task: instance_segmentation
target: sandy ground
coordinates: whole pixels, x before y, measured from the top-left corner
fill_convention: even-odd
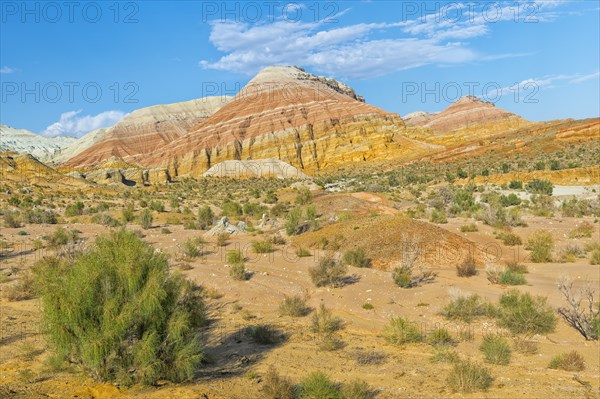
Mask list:
[[[600,354],[598,342],[588,342],[561,320],[555,333],[532,337],[540,346],[539,355],[527,356],[514,352],[510,366],[489,366],[495,379],[490,391],[471,394],[454,394],[446,387],[445,378],[450,369],[449,365],[429,363],[432,346],[420,344],[397,348],[386,344],[381,335],[390,316],[404,316],[420,324],[425,331],[442,324],[455,333],[465,326],[447,322],[439,313],[449,299],[448,290],[453,287],[494,300],[509,288],[490,284],[483,273],[470,278],[459,278],[452,268],[431,266],[440,274],[434,283],[412,289],[400,289],[394,284],[387,270],[349,268],[355,282],[341,288],[315,288],[308,275],[308,268],[316,263],[315,257],[295,258],[293,245],[279,246],[273,254],[256,255],[248,248],[253,237],[246,234],[234,237],[226,248],[207,245],[207,255],[191,263],[192,269],[182,273],[215,293],[208,300],[212,322],[206,333],[206,352],[215,360],[200,371],[196,382],[179,385],[167,384],[153,388],[121,389],[108,384],[99,384],[80,374],[52,373],[45,370],[44,361],[48,354],[39,326],[39,305],[36,299],[19,302],[0,301],[0,397],[31,398],[43,397],[78,398],[251,398],[258,397],[261,383],[245,376],[249,369],[261,375],[272,364],[282,373],[297,382],[312,370],[324,370],[336,381],[345,382],[360,379],[367,381],[379,392],[378,398],[422,397],[519,398],[568,398],[599,397]],[[499,263],[516,258],[529,266],[528,284],[519,288],[525,291],[546,296],[555,308],[563,303],[555,284],[559,275],[568,273],[579,281],[589,279],[598,287],[600,280],[598,266],[590,266],[585,258],[573,263],[531,264],[523,247],[504,247],[494,237],[491,228],[478,224],[479,232],[460,234],[459,227],[469,221],[451,218],[442,228],[465,237],[479,245],[493,244],[501,250],[495,261]],[[341,336],[345,345],[341,350],[330,352],[318,350],[315,336],[309,330],[310,316],[296,319],[278,316],[278,306],[285,295],[306,295],[313,309],[323,303],[345,322]],[[2,268],[26,269],[44,254],[44,250],[32,252],[29,247],[32,239],[52,231],[55,226],[26,226],[29,236],[17,236],[18,229],[2,229],[2,237],[16,244],[14,252],[3,260]],[[584,219],[527,218],[528,227],[512,229],[524,239],[535,230],[546,229],[552,232],[559,248],[572,241],[566,238],[569,231]],[[145,241],[166,252],[175,255],[179,244],[201,233],[169,225],[172,234],[161,234],[160,227],[146,231]],[[286,338],[284,342],[275,346],[262,346],[252,343],[243,333],[243,327],[257,323],[267,323],[277,327]],[[576,349],[584,355],[587,367],[585,371],[576,373],[547,369],[551,356]],[[462,356],[482,361],[478,347],[484,334],[498,330],[492,320],[482,320],[470,326],[475,334],[474,342],[461,342],[456,349]],[[248,281],[235,281],[229,277],[224,253],[231,249],[241,249],[249,258],[246,266],[253,274]],[[375,350],[388,356],[382,365],[365,366],[357,365],[354,354],[358,349]],[[75,224],[67,227],[79,229],[87,240],[105,229],[97,225]],[[579,244],[598,239],[597,230],[592,239],[580,240]],[[364,303],[372,303],[372,311],[361,308]],[[587,386],[573,379],[575,373],[580,381],[591,384]],[[381,207],[376,199],[364,197]]]

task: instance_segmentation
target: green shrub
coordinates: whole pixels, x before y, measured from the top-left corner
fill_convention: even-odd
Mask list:
[[[24,223],[39,224],[57,224],[57,214],[50,210],[35,209],[33,210],[28,210],[23,213],[22,218]]]
[[[357,365],[379,365],[384,363],[387,358],[386,354],[373,350],[365,351],[367,350],[358,349],[360,350],[355,351],[354,354]]]
[[[401,345],[409,343],[421,342],[423,340],[423,336],[420,331],[417,325],[402,317],[392,317],[389,322],[384,331],[385,340],[392,345]]]
[[[456,344],[456,342],[451,335],[447,329],[442,327],[439,327],[430,332],[427,337],[427,342],[434,346],[452,346]]]
[[[242,207],[239,203],[230,201],[231,200],[228,200],[223,203],[222,208],[222,216],[233,217],[241,216],[243,213]]]
[[[226,259],[227,263],[231,265],[238,264],[243,264],[244,262],[244,258],[240,250],[233,250],[227,252]]]
[[[248,280],[249,276],[244,264],[235,264],[230,267],[230,276],[237,280]]]
[[[484,338],[480,348],[484,355],[486,362],[501,365],[506,365],[510,363],[511,355],[511,349],[508,341],[506,338],[496,335],[486,335]]]
[[[327,285],[335,288],[343,285],[344,277],[347,271],[347,267],[340,262],[339,262],[331,256],[324,256],[319,262],[319,264],[309,269],[309,274],[313,283],[318,287]]]
[[[370,310],[374,309],[374,307],[371,302],[367,302],[362,305],[362,308],[366,310]]]
[[[294,387],[290,380],[284,377],[280,376],[273,366],[271,365],[263,378],[261,393],[263,399],[295,399],[296,397]]]
[[[257,325],[246,328],[246,334],[251,337],[254,342],[258,344],[265,345],[271,345],[279,342],[279,333],[272,327],[268,325]]]
[[[198,224],[193,220],[186,220],[183,225],[185,230],[198,230]]]
[[[534,179],[527,183],[526,188],[528,192],[535,194],[548,195],[552,195],[553,190],[553,186],[551,182],[546,180]]]
[[[345,344],[337,333],[326,333],[321,335],[317,337],[317,344],[319,349],[323,351],[335,351],[343,348]]]
[[[459,361],[454,363],[453,367],[447,379],[448,384],[453,391],[467,393],[477,391],[487,390],[490,386],[493,380],[488,369],[477,363],[466,361]]]
[[[280,303],[279,308],[279,314],[282,316],[301,317],[305,316],[309,313],[310,309],[306,306],[306,301],[303,297],[299,296],[295,296],[289,297],[290,296],[285,296],[284,300]]]
[[[65,209],[64,216],[67,217],[79,216],[83,214],[84,207],[85,207],[83,203],[79,201],[75,203],[68,205]]]
[[[361,268],[365,267],[369,267],[372,261],[367,257],[364,249],[359,247],[353,250],[349,250],[344,253],[343,260],[344,263],[350,265]]]
[[[10,301],[19,301],[28,300],[34,298],[35,294],[35,288],[34,279],[32,274],[27,272],[20,277],[17,282],[9,286],[5,291],[7,300]]]
[[[475,275],[479,272],[477,272],[476,262],[472,254],[469,254],[465,260],[460,264],[456,266],[457,272],[458,277],[470,277]]]
[[[524,274],[528,273],[528,268],[526,265],[520,264],[514,261],[513,261],[506,263],[506,269],[514,273],[517,273]]]
[[[185,258],[189,259],[193,259],[198,257],[202,255],[202,250],[200,247],[205,241],[200,237],[196,237],[194,238],[189,238],[184,242],[183,247],[183,254]]]
[[[362,381],[354,381],[347,384],[342,385],[341,394],[342,399],[369,399],[373,398],[374,394],[371,388],[366,382]]]
[[[530,340],[517,336],[516,336],[513,343],[514,350],[518,352],[525,355],[530,355],[537,354],[539,350],[538,345],[535,341]]]
[[[143,229],[149,229],[152,227],[153,219],[152,211],[148,209],[144,209],[139,216],[139,220],[140,224]]]
[[[478,228],[476,224],[472,223],[470,224],[461,226],[460,231],[463,232],[477,232],[478,230]]]
[[[439,346],[434,348],[433,354],[430,358],[430,362],[435,363],[454,363],[459,361],[459,357],[455,350],[451,349],[446,346]]]
[[[339,330],[342,326],[342,321],[338,318],[333,315],[331,311],[321,304],[318,310],[314,314],[313,313],[311,331],[317,334],[330,334],[335,332]]]
[[[298,247],[296,250],[296,256],[301,257],[307,257],[311,256],[311,254],[309,250],[305,248],[301,247]]]
[[[513,180],[509,183],[508,188],[511,189],[516,189],[514,190],[522,189],[523,187],[523,182],[519,180]]]
[[[134,206],[132,203],[128,203],[122,210],[122,221],[126,223],[131,222],[135,219]]]
[[[224,232],[217,234],[217,240],[216,242],[218,246],[222,247],[226,245],[230,237],[230,234],[225,232]]]
[[[552,358],[550,363],[548,367],[552,369],[558,369],[568,371],[581,371],[585,370],[585,363],[582,355],[575,351],[571,351],[571,352],[560,354]]]
[[[243,214],[246,215],[254,217],[260,216],[263,214],[267,213],[268,209],[268,208],[262,205],[255,203],[247,203],[243,205]]]
[[[76,234],[61,227],[57,227],[52,234],[48,239],[49,247],[56,248],[65,245],[76,240],[77,238]]]
[[[496,233],[496,237],[501,240],[504,245],[509,246],[513,246],[522,245],[522,241],[520,237],[517,235],[511,232],[507,231],[501,231]]]
[[[470,323],[473,319],[486,316],[491,317],[495,315],[495,307],[489,303],[482,300],[480,296],[476,294],[473,294],[468,296],[459,296],[448,304],[443,308],[442,315],[451,320],[459,320],[466,323]]]
[[[552,262],[552,251],[554,247],[554,240],[551,234],[546,231],[541,230],[533,233],[528,240],[527,244],[526,249],[531,251],[530,260],[535,263],[548,262]]]
[[[443,211],[433,210],[431,213],[430,218],[430,222],[438,224],[446,224],[447,222],[447,217],[445,212]]]
[[[129,384],[138,383],[153,384],[160,380],[182,381],[192,377],[203,358],[198,329],[206,323],[205,308],[198,289],[193,283],[170,273],[166,255],[155,252],[153,248],[139,239],[134,233],[122,229],[96,238],[95,246],[77,257],[71,266],[56,258],[46,258],[35,265],[36,279],[42,297],[44,322],[54,354],[61,362],[69,361],[80,365],[98,380]]]
[[[286,218],[285,226],[286,234],[290,235],[295,235],[299,234],[301,229],[302,215],[301,209],[297,208],[293,208],[288,214]]]
[[[523,293],[514,289],[503,294],[500,299],[498,312],[499,322],[499,326],[509,329],[513,334],[546,334],[554,331],[557,321],[553,308],[547,304],[547,298],[539,296],[534,297],[527,293]]]
[[[9,211],[5,211],[3,218],[5,227],[10,228],[17,228],[21,227],[21,223],[18,218],[16,213],[14,212]]]
[[[163,212],[165,211],[165,207],[163,203],[159,201],[151,201],[149,205],[149,208],[154,211],[159,212]]]
[[[591,238],[594,231],[594,227],[591,223],[587,222],[583,222],[569,233],[569,238],[573,239],[576,238]]]
[[[527,283],[526,279],[521,273],[517,273],[509,270],[505,270],[499,274],[498,279],[498,283],[502,285],[523,285]]]
[[[270,253],[274,251],[273,243],[269,240],[265,239],[266,240],[258,241],[252,241],[251,245],[254,252],[258,254]]]
[[[212,225],[214,221],[215,216],[212,210],[209,206],[204,206],[199,208],[198,213],[198,227],[202,230],[208,230]]]
[[[590,257],[590,264],[593,265],[600,265],[600,249],[596,249],[592,251]]]
[[[298,189],[298,193],[294,202],[298,205],[304,205],[309,204],[312,200],[312,195],[309,189],[307,188],[301,187],[303,188]]]
[[[330,380],[326,374],[320,371],[316,371],[311,373],[304,379],[300,385],[300,399],[342,399],[342,397],[339,386]]]
[[[579,258],[585,258],[585,252],[582,248],[575,244],[569,244],[560,251],[559,262],[575,262]]]

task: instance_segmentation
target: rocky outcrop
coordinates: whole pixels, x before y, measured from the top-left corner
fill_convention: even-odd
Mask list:
[[[56,187],[61,185],[72,186],[86,186],[85,181],[78,176],[73,175],[68,176],[61,173],[39,161],[33,156],[29,154],[20,154],[13,152],[0,152],[0,182],[15,182],[21,184],[36,184],[49,187]]]
[[[129,186],[162,184],[170,182],[171,178],[167,170],[158,168],[152,169],[128,168],[100,168],[83,173],[73,172],[67,174],[72,176],[76,173],[87,181],[99,184],[106,185],[112,184]]]
[[[403,116],[402,118],[406,125],[407,126],[423,126],[430,122],[436,115],[438,113],[430,113],[421,111],[417,111]]]
[[[63,136],[50,137],[37,134],[25,129],[17,129],[4,125],[0,125],[0,151],[5,152],[12,152],[31,155],[42,162],[48,162],[63,149],[76,141],[76,138]]]
[[[237,161],[239,160],[224,161],[213,166],[202,174],[206,177],[233,178],[267,178],[290,179],[305,179],[309,177],[296,168],[286,163],[276,159],[263,159],[257,160]]]
[[[218,221],[217,221],[215,225],[204,234],[207,236],[216,236],[223,233],[232,234],[237,234],[246,231],[247,227],[245,222],[241,221],[236,225],[230,223],[228,217],[223,217]]]
[[[185,134],[191,128],[211,115],[228,101],[229,97],[210,97],[172,104],[154,106],[133,111],[115,125],[97,137],[94,143],[71,157],[62,164],[66,167],[94,167],[106,159],[113,157],[118,157],[129,163],[139,164],[152,153],[162,148],[174,140]]]

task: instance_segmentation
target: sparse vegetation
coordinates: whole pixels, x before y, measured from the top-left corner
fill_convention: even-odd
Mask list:
[[[148,209],[143,209],[139,216],[139,220],[140,226],[144,229],[149,229],[152,227],[153,219],[152,211]]]
[[[395,268],[392,273],[392,278],[397,285],[403,288],[410,288],[418,286],[425,283],[432,282],[437,275],[435,272],[425,269],[419,258],[421,254],[420,243],[417,239],[404,237],[402,241],[402,256],[401,265]]]
[[[370,266],[371,260],[367,257],[364,249],[360,247],[353,250],[349,250],[344,253],[343,260],[345,264],[350,265],[361,268]]]
[[[484,337],[480,349],[484,356],[486,362],[501,365],[506,365],[510,363],[511,355],[511,349],[507,339],[498,335],[488,335]]]
[[[262,396],[262,399],[296,399],[296,396],[294,387],[290,380],[280,375],[272,365],[271,365],[265,374],[263,380],[261,392]]]
[[[569,238],[591,238],[594,231],[594,228],[592,224],[588,222],[582,222],[581,224],[574,229],[570,231],[569,236]]]
[[[384,331],[385,340],[390,344],[395,345],[403,345],[409,343],[421,342],[423,339],[423,335],[416,324],[402,317],[392,317],[390,320]]]
[[[478,230],[478,228],[476,224],[472,223],[470,224],[461,226],[460,231],[463,232],[477,232]]]
[[[329,255],[322,258],[317,265],[309,269],[309,274],[312,281],[317,287],[324,286],[338,287],[343,285],[344,277],[347,271],[347,267]]]
[[[476,294],[466,296],[462,295],[458,296],[443,308],[442,315],[451,320],[457,320],[468,323],[479,317],[491,317],[495,315],[496,310],[494,306],[490,303],[482,300],[480,296]]]
[[[256,240],[251,243],[253,251],[258,254],[270,253],[274,251],[274,249],[272,241],[268,240],[264,240],[258,241]]]
[[[457,272],[458,277],[469,277],[477,275],[477,268],[475,260],[472,254],[469,254],[461,264],[456,266]]]
[[[554,240],[552,236],[549,232],[541,230],[542,231],[537,231],[531,235],[527,242],[526,249],[531,251],[530,258],[533,263],[552,262],[552,251],[554,247]]]
[[[557,321],[554,311],[547,303],[547,298],[540,296],[535,296],[513,289],[503,294],[500,299],[498,310],[498,324],[502,327],[509,329],[513,334],[546,334],[554,331]]]
[[[331,311],[321,304],[317,311],[313,314],[312,319],[312,325],[311,329],[314,333],[321,334],[330,334],[335,332],[339,330],[342,326],[342,322],[339,318],[334,316]]]
[[[279,313],[281,316],[302,317],[307,315],[311,310],[307,307],[305,298],[298,296],[294,296],[290,297],[286,295],[284,299],[280,304],[279,309]]]
[[[459,361],[454,363],[452,370],[447,379],[447,383],[453,391],[467,393],[477,391],[484,391],[489,388],[493,380],[488,369],[479,364],[468,361]]]
[[[427,337],[427,342],[433,346],[453,346],[457,343],[447,329],[442,327],[438,327],[429,333]]]
[[[504,245],[509,246],[513,246],[522,245],[522,241],[520,237],[513,233],[509,231],[499,231],[495,233],[495,234],[498,239],[501,240]]]
[[[548,367],[552,369],[558,369],[566,371],[581,371],[585,370],[585,363],[582,355],[576,351],[571,351],[571,352],[560,354],[552,358]]]
[[[246,328],[246,334],[251,337],[254,342],[261,345],[271,345],[279,342],[280,338],[279,333],[272,326],[263,324],[257,325]]]
[[[339,385],[335,383],[324,373],[320,371],[314,371],[305,378],[300,385],[300,399],[342,399],[342,397]]]

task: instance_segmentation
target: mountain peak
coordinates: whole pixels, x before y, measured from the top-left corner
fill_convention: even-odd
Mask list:
[[[348,96],[360,102],[365,102],[364,97],[358,94],[349,86],[332,78],[323,76],[319,76],[306,72],[303,68],[296,66],[270,66],[263,69],[254,76],[243,89],[242,92],[250,90],[256,91],[258,87],[264,89],[269,89],[287,87],[292,85],[296,85],[313,88],[324,87]]]
[[[467,95],[462,97],[455,101],[452,105],[471,104],[487,104],[494,105],[491,103],[483,100],[478,97],[470,95]]]

